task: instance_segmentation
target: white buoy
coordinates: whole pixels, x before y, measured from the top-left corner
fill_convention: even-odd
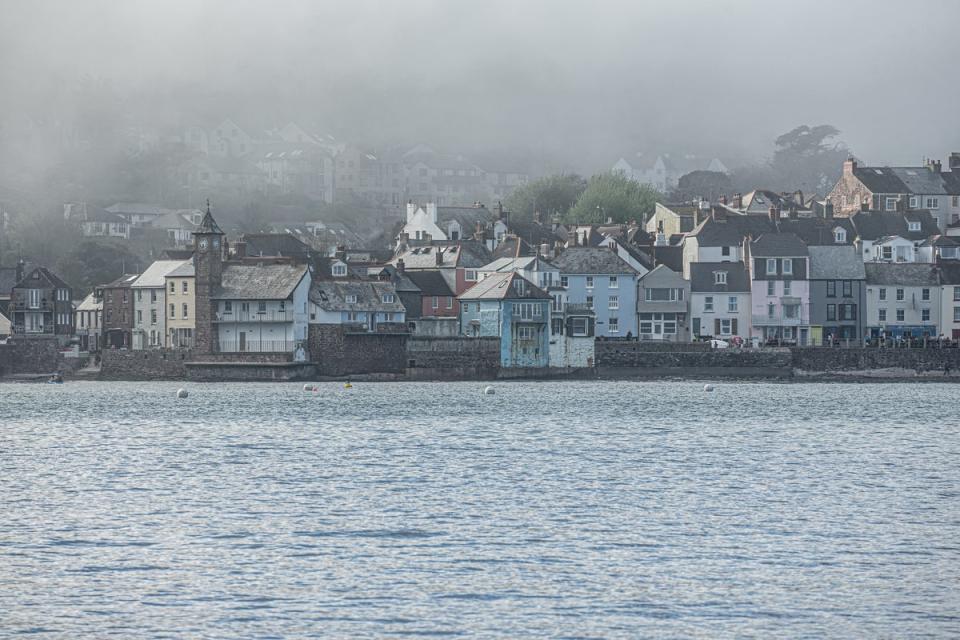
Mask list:
[[[188,393],[186,389],[181,388],[179,389],[178,389],[176,393],[176,397],[181,399],[186,398],[188,397]]]
[[[304,384],[303,387],[303,391],[310,391],[314,390],[314,389],[313,385],[309,384]]]
[[[487,386],[484,390],[484,394],[487,395],[491,395],[495,394],[495,389],[491,386]]]
[[[704,387],[704,391],[706,392],[710,392],[714,391],[714,386],[711,384],[705,384]]]

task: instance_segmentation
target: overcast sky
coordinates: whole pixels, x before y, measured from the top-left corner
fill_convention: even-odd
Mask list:
[[[53,96],[70,101],[62,89],[84,73],[110,81],[121,91],[151,98],[129,106],[149,119],[186,111],[221,111],[269,120],[291,116],[311,120],[344,137],[372,143],[421,140],[467,149],[516,148],[599,167],[634,149],[736,156],[770,154],[773,137],[800,124],[834,124],[857,154],[870,163],[918,164],[923,156],[941,157],[960,148],[960,72],[960,2],[953,0],[900,1],[697,1],[429,0],[321,2],[317,0],[0,0],[0,109],[30,109]]]

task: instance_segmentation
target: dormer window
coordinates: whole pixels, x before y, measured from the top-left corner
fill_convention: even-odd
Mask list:
[[[834,235],[835,243],[840,244],[844,244],[846,241],[846,233],[845,229],[839,227],[834,229]]]
[[[347,275],[347,266],[342,263],[335,263],[332,268],[332,275],[335,277],[343,277]]]
[[[714,271],[714,278],[715,284],[723,284],[723,285],[727,284],[727,271]]]
[[[911,196],[909,199],[909,206],[911,209],[915,209],[919,207],[919,197],[917,196]]]
[[[353,304],[357,303],[357,296],[354,294],[347,294],[345,297],[345,302],[349,304]]]
[[[783,259],[783,264],[782,269],[784,275],[792,275],[792,259]]]
[[[909,231],[914,232],[921,231],[921,223],[918,221],[909,221],[908,226]]]
[[[383,304],[390,304],[395,302],[395,298],[394,294],[388,294],[390,293],[386,294],[383,294],[381,298]]]

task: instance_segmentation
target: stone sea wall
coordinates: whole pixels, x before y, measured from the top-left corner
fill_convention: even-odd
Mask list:
[[[406,359],[406,372],[408,378],[421,380],[434,379],[446,380],[455,379],[495,379],[500,369],[500,339],[495,337],[475,338],[456,337],[452,338],[432,338],[410,337],[407,342]]]
[[[866,371],[881,369],[903,369],[921,372],[940,371],[947,365],[954,371],[960,371],[960,349],[954,348],[939,349],[935,348],[875,348],[863,347],[847,348],[808,347],[792,349],[792,366],[796,369],[809,372]]]
[[[194,358],[190,350],[151,349],[138,351],[114,350],[104,350],[101,355],[101,365],[100,378],[107,380],[184,380],[188,377],[186,363]]]
[[[59,349],[59,343],[56,338],[33,338],[29,339],[10,339],[7,344],[0,345],[0,375],[41,374],[49,374],[62,369],[62,359]]]

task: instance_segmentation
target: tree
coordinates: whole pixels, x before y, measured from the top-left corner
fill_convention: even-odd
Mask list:
[[[593,176],[590,180],[586,189],[580,196],[574,206],[567,214],[566,221],[573,223],[604,223],[608,217],[618,223],[634,221],[642,223],[654,212],[657,200],[661,198],[661,194],[648,185],[643,185],[619,173],[606,173]]]
[[[514,190],[507,198],[504,204],[511,214],[521,219],[532,219],[535,211],[539,211],[543,216],[550,217],[556,215],[562,217],[573,207],[577,200],[587,187],[587,180],[576,174],[556,174],[535,180]]]
[[[851,152],[843,142],[835,140],[841,131],[830,125],[819,125],[815,126],[801,125],[775,139],[775,149],[771,167],[777,189],[788,191],[801,190],[806,194],[824,193],[834,186],[842,171],[842,164]]]
[[[146,266],[140,258],[129,251],[127,247],[119,241],[114,240],[90,238],[82,241],[58,263],[58,273],[80,294],[91,291],[97,286],[111,282],[125,273],[137,273]]]
[[[697,170],[679,177],[677,189],[671,194],[673,200],[679,202],[690,201],[700,197],[713,202],[717,201],[721,195],[729,194],[733,192],[732,182],[727,174],[720,172]]]

